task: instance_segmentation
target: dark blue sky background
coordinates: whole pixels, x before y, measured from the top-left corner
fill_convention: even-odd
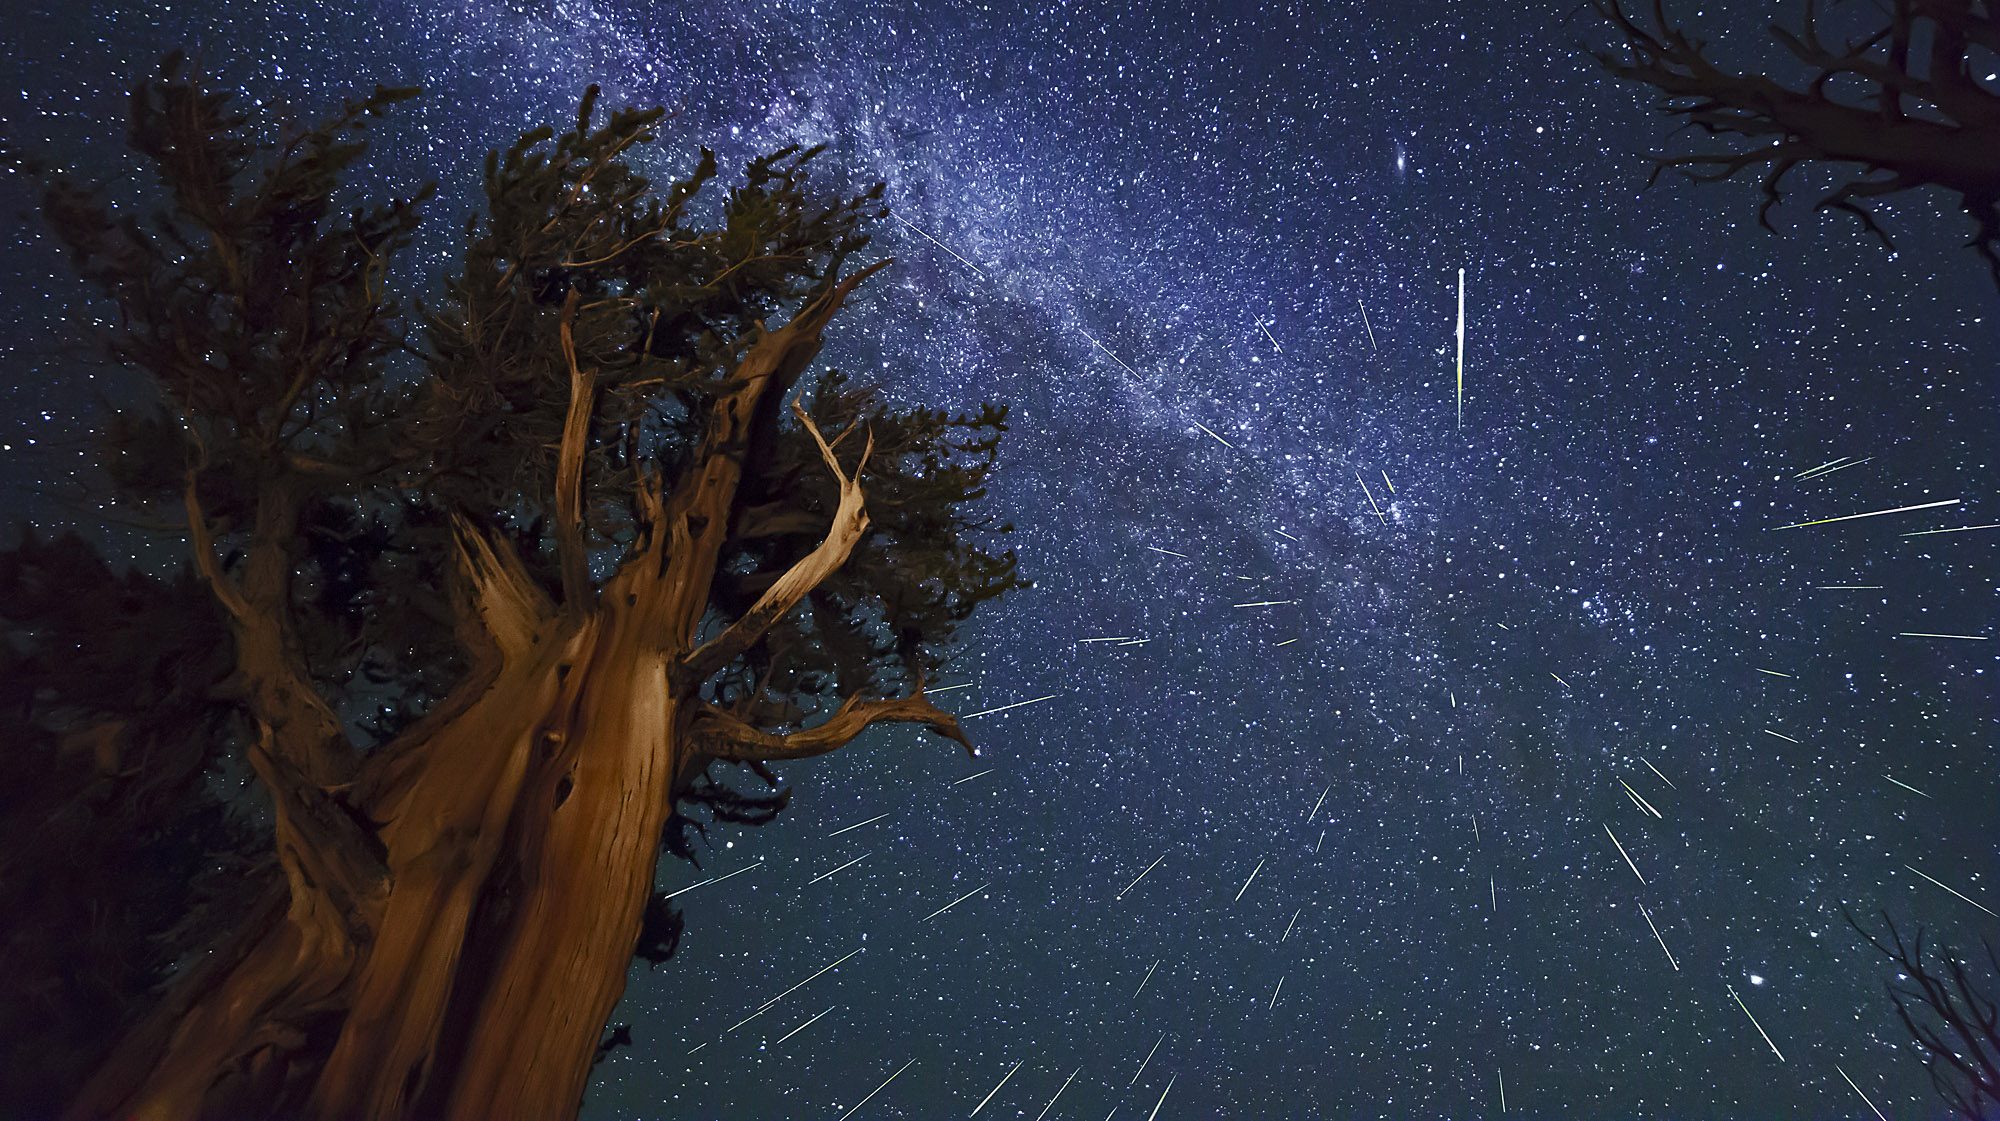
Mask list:
[[[164,49],[184,44],[250,94],[312,111],[377,80],[430,90],[382,131],[372,173],[383,185],[441,180],[425,260],[453,253],[483,149],[570,113],[581,88],[680,110],[657,154],[662,172],[689,167],[698,143],[734,158],[803,140],[860,180],[886,178],[895,212],[873,247],[900,259],[836,330],[829,360],[878,375],[899,398],[956,405],[997,398],[1016,409],[993,509],[1014,522],[1032,589],[987,611],[941,696],[964,714],[1054,695],[966,722],[984,749],[978,764],[903,729],[787,771],[794,808],[763,830],[716,829],[704,869],[663,865],[665,886],[751,869],[681,896],[689,933],[677,959],[635,976],[622,1010],[636,1041],[599,1068],[585,1117],[836,1118],[900,1070],[856,1118],[963,1118],[1018,1064],[982,1116],[1064,1118],[1497,1117],[1561,1118],[1868,1117],[1836,1065],[1897,1119],[1941,1112],[1839,905],[1887,909],[1963,943],[2000,935],[2000,921],[1911,873],[1913,868],[2000,910],[2000,776],[1994,642],[1896,637],[1900,631],[1995,636],[1997,531],[1904,538],[1908,531],[2000,521],[1993,283],[1940,199],[1894,209],[1895,255],[1802,203],[1778,212],[1782,238],[1756,228],[1754,186],[1641,188],[1668,125],[1577,51],[1596,31],[1564,6],[1413,3],[1282,5],[691,3],[37,3],[10,17],[0,90],[9,138],[113,175],[123,86]],[[96,393],[122,391],[67,357],[90,315],[46,240],[28,222],[0,277],[0,471],[14,516],[59,523],[76,515],[35,495],[73,479]],[[1453,340],[1459,268],[1467,285],[1464,426],[1455,417]],[[1960,506],[1778,532],[1792,522],[1957,498]],[[1715,36],[1762,26],[1749,5],[1701,17]],[[1814,480],[1792,476],[1844,455],[1867,462]],[[859,949],[746,1022],[771,997]]]

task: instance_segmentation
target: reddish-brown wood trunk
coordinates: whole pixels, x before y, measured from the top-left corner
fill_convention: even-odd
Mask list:
[[[619,998],[653,876],[675,768],[675,713],[657,640],[657,604],[606,596],[606,607],[580,625],[558,623],[530,658],[502,669],[484,695],[412,750],[424,758],[381,833],[393,884],[372,942],[344,955],[305,937],[281,905],[263,907],[230,963],[187,976],[154,1019],[127,1039],[73,1110],[72,1117],[235,1118],[270,1113],[338,1119],[407,1117],[419,1092],[465,1118],[559,1118],[575,1111],[603,1023]],[[441,1048],[440,1028],[455,1001],[466,1005],[469,1038],[451,1041],[450,1086],[425,1086]],[[480,936],[498,955],[466,971],[463,952],[474,915],[506,924]],[[502,880],[512,895],[503,906],[485,906],[489,887]]]
[[[866,526],[859,487],[820,446],[843,492],[829,540],[773,587],[801,584],[695,649],[739,484],[753,416],[773,384],[788,385],[817,351],[824,323],[875,265],[842,281],[781,330],[761,334],[738,368],[739,386],[714,404],[694,465],[668,496],[645,490],[646,525],[631,555],[596,596],[582,596],[580,569],[568,571],[565,611],[550,606],[513,556],[461,525],[481,670],[408,738],[377,753],[343,789],[375,827],[368,835],[326,811],[324,775],[304,784],[265,755],[264,781],[295,802],[303,825],[286,877],[230,948],[182,977],[157,1011],[124,1039],[69,1113],[72,1121],[118,1116],[178,1121],[259,1117],[387,1121],[423,1111],[465,1121],[564,1119],[576,1111],[603,1024],[622,993],[692,721],[696,686],[844,559]],[[267,729],[327,713],[323,701],[268,689],[258,716]],[[564,459],[582,456],[581,440],[565,439]],[[257,615],[239,595],[238,616]]]

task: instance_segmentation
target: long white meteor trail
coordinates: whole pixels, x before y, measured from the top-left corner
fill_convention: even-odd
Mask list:
[[[1138,373],[1121,359],[1101,342],[1087,332],[1079,332],[1136,381],[1140,380]]]
[[[776,1004],[787,995],[832,969],[858,955],[866,947],[861,947],[823,967],[805,979],[790,987],[764,1003],[760,1008],[760,1012]]]
[[[870,1100],[884,1089],[912,1065],[917,1061],[913,1058],[894,1073],[873,1091],[840,1117],[837,1121],[844,1121],[855,1113]]]
[[[1324,803],[1330,791],[1330,783],[1322,792],[1318,799],[1306,818],[1306,823],[1310,824],[1315,817]]]
[[[1282,349],[1275,338],[1268,329],[1268,327],[1263,320],[1259,320],[1258,325],[1271,343],[1277,353],[1282,354]]]
[[[1042,1121],[1053,1107],[1056,1101],[1080,1072],[1080,1066],[1069,1076],[1037,1117],[1035,1121]]]
[[[1039,703],[1053,698],[1059,695],[1051,694],[1024,701],[1016,702],[969,714],[959,719],[968,719],[975,717],[993,714],[1024,706]]]
[[[1235,446],[1225,439],[1199,422],[1195,421],[1190,418],[1190,423],[1228,448],[1235,451]]]
[[[1612,840],[1625,861],[1643,885],[1647,882],[1637,868],[1622,845],[1611,831],[1607,825],[1603,825],[1606,833]]]
[[[796,1027],[774,1042],[773,1047],[785,1042],[827,1014],[832,1010],[832,1005]]]
[[[1253,870],[1240,889],[1233,901],[1239,901],[1243,896],[1260,871],[1265,862],[1266,858],[1260,858]]]
[[[1641,757],[1642,762],[1668,785],[1670,788],[1677,789],[1677,787],[1656,767],[1643,757]]]
[[[840,835],[861,827],[884,819],[889,816],[888,812],[874,817],[848,826],[829,834],[829,838]]]
[[[1151,977],[1164,959],[1157,959],[1148,970],[1139,987],[1135,990],[1134,999],[1140,994],[1149,982]]]
[[[1170,1080],[1149,1116],[1147,1121],[1156,1121],[1158,1114],[1173,1086],[1178,1075],[1170,1076]]]
[[[1843,1069],[1836,1065],[1836,1070],[1848,1084],[1862,1099],[1880,1121],[1889,1121],[1875,1104],[1846,1073]]]
[[[1371,350],[1378,349],[1375,338],[1365,310],[1365,305],[1361,300],[1357,298],[1357,304],[1360,309],[1364,323],[1364,327],[1371,345]]]
[[[1963,532],[1977,530],[2000,528],[2000,523],[1985,524],[1959,527],[1945,528],[1911,532],[1902,534],[1903,537]]]
[[[1146,548],[1152,551],[1184,559],[1189,559],[1189,555],[1158,547],[1148,546]]]
[[[1726,986],[1730,994],[1753,1024],[1781,1062],[1784,1061],[1784,1057],[1771,1038],[1740,998],[1732,986]]]
[[[969,1117],[976,1117],[1002,1088],[1024,1064],[1024,1060],[1015,1064],[1000,1081],[973,1110]]]
[[[1918,794],[1928,799],[1932,797],[1928,794],[1896,779],[1892,776],[1885,774],[1884,778],[1894,784],[1902,788]]]
[[[1674,970],[1679,971],[1678,963],[1667,946],[1657,927],[1643,904],[1638,904],[1641,912],[1669,960]]]
[[[1871,517],[1959,504],[1961,499],[1951,499],[1856,514],[1789,524],[1773,528],[1777,530],[1796,528]]]
[[[1458,271],[1458,313],[1456,333],[1457,349],[1457,417],[1458,427],[1462,429],[1463,423],[1463,366],[1465,335],[1465,271],[1461,267]]]
[[[945,244],[900,216],[892,212],[890,216],[894,218],[905,226],[971,269],[983,279],[987,276],[977,265],[960,255]]]
[[[1267,600],[1233,604],[1232,607],[1239,608],[1284,605],[1296,604],[1298,600]]]
[[[1909,865],[1904,866],[1917,875],[1988,914],[2000,918],[1999,914],[1950,887]]]
[[[1357,470],[1355,476],[1362,487],[1373,511],[1379,519],[1386,523],[1386,516],[1375,501],[1365,481]]]
[[[701,887],[727,880],[762,865],[765,861],[761,858],[751,865],[719,877],[712,878],[678,890],[661,897],[665,899],[670,899]]]
[[[993,773],[993,768],[989,769],[970,775],[954,781],[950,785],[954,786],[969,782],[989,774]]]
[[[1768,734],[1794,744],[1799,744],[1802,742],[1787,735],[1780,733],[1768,728],[1764,728],[1763,731]]]
[[[1164,1041],[1165,1033],[1163,1032],[1145,1058],[1127,1086],[1135,1085],[1152,1058]]]
[[[828,878],[841,871],[858,863],[870,854],[865,854],[817,876],[810,880],[808,886]]]
[[[1163,860],[1166,853],[1163,852],[1157,859],[1146,867],[1125,889],[1121,890],[1115,898],[1120,900],[1153,870]]]
[[[1923,632],[1898,632],[1897,637],[1923,637],[1975,641],[1988,641],[1988,636],[1947,634]]]
[[[966,900],[990,887],[990,882],[963,895],[928,915],[919,922],[928,921],[948,911]]]

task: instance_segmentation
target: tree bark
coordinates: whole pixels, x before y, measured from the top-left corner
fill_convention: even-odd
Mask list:
[[[280,1116],[339,1121],[406,1118],[418,1111],[466,1121],[563,1118],[575,1114],[604,1023],[621,995],[678,781],[700,757],[747,758],[782,741],[754,742],[749,724],[722,725],[699,699],[700,684],[846,560],[867,525],[856,468],[850,478],[820,442],[842,494],[825,541],[709,643],[698,642],[759,409],[769,394],[784,392],[818,351],[822,328],[870,268],[831,286],[781,330],[759,333],[712,412],[693,464],[668,496],[656,486],[642,497],[650,524],[598,596],[550,604],[505,544],[459,524],[474,674],[424,720],[346,774],[320,758],[332,716],[317,696],[301,695],[282,621],[262,600],[284,575],[255,557],[240,588],[217,570],[204,527],[194,533],[198,559],[239,628],[251,705],[263,732],[251,758],[278,803],[284,874],[232,944],[178,978],[156,1012],[125,1037],[67,1115],[73,1121],[112,1117],[175,1120]],[[914,720],[961,740],[955,723],[918,697],[843,709],[837,725],[793,746],[830,751],[876,720]],[[572,421],[562,455],[580,458],[587,425]]]

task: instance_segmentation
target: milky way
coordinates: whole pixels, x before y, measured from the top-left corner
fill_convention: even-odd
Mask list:
[[[659,875],[689,924],[680,954],[654,971],[638,965],[620,1011],[635,1040],[598,1068],[584,1117],[934,1118],[1485,1117],[1507,1114],[1545,1118],[1866,1117],[1856,1087],[1897,1117],[1941,1112],[1840,905],[1886,909],[1966,944],[2000,933],[2000,701],[1994,688],[1998,531],[1903,535],[2000,521],[1993,287],[1948,209],[1918,199],[1891,213],[1897,253],[1801,205],[1756,228],[1754,186],[1641,188],[1668,126],[1576,49],[1594,30],[1556,5],[889,5],[860,3],[46,4],[8,29],[8,136],[109,175],[120,90],[162,50],[184,43],[249,94],[311,111],[372,82],[424,84],[428,96],[384,131],[370,174],[380,184],[442,180],[425,253],[449,258],[484,148],[571,112],[584,85],[676,112],[652,160],[671,173],[707,143],[732,160],[793,142],[824,143],[842,176],[886,180],[895,214],[870,247],[899,261],[835,328],[826,357],[914,402],[1015,407],[991,511],[1014,522],[1030,589],[979,618],[938,699],[971,718],[977,761],[902,729],[783,771],[796,799],[770,827],[714,829],[700,869],[669,859]],[[84,306],[49,242],[31,226],[4,270],[4,468],[13,516],[60,523],[38,484],[74,478],[100,381],[64,357]],[[1959,505],[1781,530],[1782,525],[1952,499]],[[1456,395],[1458,269],[1466,289],[1462,428]]]

